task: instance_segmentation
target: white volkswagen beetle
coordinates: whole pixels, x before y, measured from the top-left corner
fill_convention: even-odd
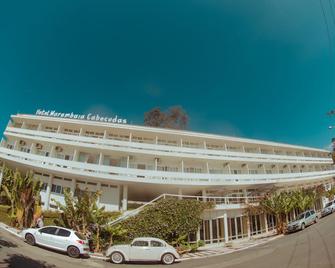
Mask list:
[[[46,226],[48,227],[36,228],[32,228],[26,229],[21,232],[21,236],[26,240],[28,244],[33,245],[39,245],[47,247],[53,249],[62,251],[67,253],[70,257],[78,258],[81,255],[88,255],[89,251],[89,244],[87,238],[83,235],[73,230],[61,227],[55,226]]]
[[[118,245],[110,247],[106,252],[106,256],[110,258],[111,262],[118,264],[120,264],[126,261],[152,261],[154,262],[159,261],[165,264],[171,264],[180,257],[176,250],[171,246],[164,241],[160,239],[148,237],[143,237],[134,239],[130,245]]]

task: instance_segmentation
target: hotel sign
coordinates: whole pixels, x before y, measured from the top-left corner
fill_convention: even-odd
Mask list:
[[[35,114],[41,116],[53,117],[62,118],[76,119],[83,120],[94,121],[111,123],[126,124],[127,124],[127,119],[120,118],[116,115],[113,117],[107,117],[101,116],[98,114],[94,114],[90,113],[86,114],[75,114],[71,112],[72,113],[63,113],[52,110],[44,110],[38,109]]]

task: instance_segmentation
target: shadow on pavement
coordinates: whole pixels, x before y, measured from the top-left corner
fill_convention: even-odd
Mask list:
[[[0,240],[0,248],[5,247],[9,247],[7,248],[13,247],[17,247],[17,245],[11,242],[1,239]]]
[[[22,255],[14,254],[13,255],[9,255],[9,257],[0,262],[0,267],[15,268],[23,268],[21,267],[28,268],[53,268],[57,267],[55,265],[47,264],[47,263],[43,261],[39,261],[31,259]]]

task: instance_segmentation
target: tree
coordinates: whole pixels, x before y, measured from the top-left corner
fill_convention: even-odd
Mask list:
[[[40,191],[42,185],[40,181],[35,179],[32,171],[28,171],[24,177],[18,170],[14,171],[5,167],[4,174],[4,179],[2,185],[2,190],[6,198],[10,205],[10,209],[9,209],[12,225],[17,226],[20,228],[26,227],[30,227],[33,223],[33,219],[37,217],[37,214],[41,214],[40,195]]]
[[[99,207],[97,204],[98,197],[100,196],[100,192],[90,192],[86,189],[87,190],[81,190],[78,188],[76,188],[75,195],[68,189],[64,189],[64,196],[65,204],[63,204],[53,199],[53,200],[62,212],[59,219],[58,224],[65,227],[75,230],[86,235],[91,234],[94,241],[95,247],[95,251],[101,251],[101,246],[104,242],[101,236],[102,233],[106,233],[104,229],[105,224],[111,221],[112,215],[106,212],[104,207]]]
[[[152,109],[144,114],[144,125],[148,126],[157,127],[176,129],[184,129],[187,127],[188,121],[189,119],[187,114],[183,109],[181,106],[172,106],[174,107],[170,107],[167,111],[163,111],[158,107],[156,107]]]

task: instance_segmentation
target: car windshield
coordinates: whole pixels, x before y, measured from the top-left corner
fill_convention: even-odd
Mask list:
[[[303,213],[299,215],[297,219],[298,220],[300,220],[304,218],[305,214]]]
[[[327,203],[325,207],[328,207],[332,205],[332,202],[328,202],[330,203]]]
[[[86,237],[82,234],[78,232],[75,232],[75,234],[78,238],[82,240],[86,240]]]

